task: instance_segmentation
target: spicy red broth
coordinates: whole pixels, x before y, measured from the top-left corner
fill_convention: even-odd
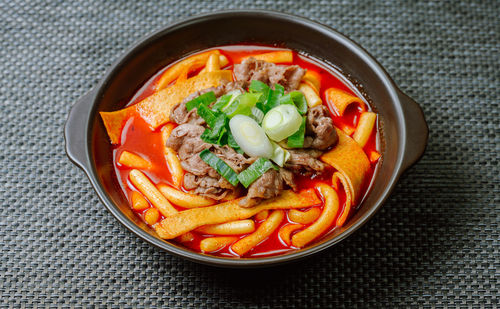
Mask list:
[[[151,163],[151,167],[141,171],[156,185],[161,183],[173,186],[172,176],[167,165],[160,128],[154,129],[142,118],[134,115],[127,120],[122,130],[120,145],[113,145],[113,155],[114,169],[124,194],[132,204],[131,196],[133,191],[139,191],[129,180],[130,167],[122,165],[118,161],[121,154],[125,151],[133,153],[143,158]],[[319,92],[324,105],[328,107],[335,126],[342,129],[352,135],[358,124],[360,116],[363,111],[359,106],[351,105],[345,111],[343,116],[338,116],[333,106],[328,103],[328,99],[325,94],[325,89],[336,88],[354,96],[358,96],[344,81],[339,78],[339,74],[331,68],[305,56],[293,52],[293,64],[317,73],[320,78],[320,87]],[[298,249],[292,245],[287,245],[278,235],[281,228],[295,223],[288,218],[288,210],[285,210],[285,217],[277,228],[269,236],[242,257],[262,257],[282,254]],[[378,160],[380,151],[377,125],[376,123],[363,149],[367,156],[371,160],[369,169],[364,177],[361,194],[351,209],[349,214],[350,218],[366,193],[373,177],[373,172]],[[238,63],[246,56],[276,51],[276,48],[244,45],[216,47],[230,62],[221,69],[231,69],[234,63]],[[304,176],[297,176],[295,179],[299,189],[315,188],[318,184],[323,183],[332,186],[332,175],[336,169],[330,167],[322,175]],[[154,93],[156,84],[168,66],[149,80],[134,96],[126,106],[130,106],[139,102]],[[182,242],[185,247],[200,252],[200,242],[204,239],[214,235],[205,235],[201,233],[193,232],[190,241]],[[336,218],[342,215],[346,201],[346,195],[341,185],[335,190],[339,199],[339,208]],[[238,257],[228,245],[217,251],[208,254],[227,257]],[[331,226],[313,241],[316,241],[333,230],[337,227],[334,220]],[[138,216],[144,220],[144,214],[149,209],[134,211]],[[263,221],[254,219],[256,230]],[[188,77],[195,75],[201,70],[189,73]],[[245,238],[248,234],[235,236],[239,239]],[[175,208],[180,211],[185,209],[174,204]],[[366,104],[365,111],[370,111],[370,107]],[[304,229],[314,223],[304,224]],[[164,217],[160,215],[157,222],[161,221]],[[315,206],[322,210],[324,205]],[[175,238],[173,242],[179,242]],[[182,186],[181,190],[186,191]],[[150,207],[154,206],[150,203]]]

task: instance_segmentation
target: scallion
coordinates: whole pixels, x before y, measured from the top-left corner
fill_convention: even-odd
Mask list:
[[[268,112],[265,116],[263,120],[262,125],[267,135],[273,140],[277,142],[281,141],[295,133],[300,127],[302,119],[295,106],[287,104],[285,105],[280,105],[274,108]]]
[[[290,95],[291,94],[288,94],[283,96],[279,99],[279,103],[281,104],[285,104],[294,105],[294,103]]]
[[[197,113],[200,117],[204,119],[207,124],[211,127],[214,127],[215,122],[218,114],[209,109],[206,105],[202,104],[197,107]]]
[[[235,117],[234,116],[239,114],[244,115],[251,115],[251,109],[256,105],[257,101],[261,94],[253,93],[245,93],[240,95],[231,103],[227,106],[221,109],[229,118]]]
[[[278,84],[275,84],[275,89],[270,89],[268,94],[267,101],[263,104],[264,112],[265,113],[266,113],[272,109],[280,104],[279,100],[284,93],[284,87]]]
[[[227,132],[226,128],[228,123],[228,119],[225,115],[221,113],[216,117],[214,122],[210,129],[206,129],[201,136],[201,139],[206,142],[209,143],[221,145],[225,144],[224,136]]]
[[[251,110],[251,117],[259,124],[261,124],[263,119],[265,115],[264,114],[259,108],[255,107],[254,106]]]
[[[233,135],[232,134],[230,130],[227,133],[227,145],[232,148],[237,152],[241,154],[245,153],[244,152],[240,147],[235,140]]]
[[[298,91],[293,91],[288,94],[290,96],[293,101],[293,102],[297,108],[297,109],[301,115],[305,115],[307,112],[308,107],[306,99],[302,92]]]
[[[260,81],[256,80],[252,80],[249,87],[249,91],[253,93],[262,93],[266,95],[269,92],[270,88],[268,85]]]
[[[226,94],[226,95],[221,96],[212,107],[211,110],[215,112],[217,112],[219,111],[228,104],[232,97],[232,95],[230,95]]]
[[[241,90],[236,89],[236,90],[231,91],[224,95],[220,97],[217,101],[212,107],[212,111],[220,111],[227,106],[229,106],[238,96],[242,94]]]
[[[245,188],[247,188],[255,181],[259,178],[270,169],[275,167],[268,159],[262,158],[259,158],[251,165],[237,176],[238,179]]]
[[[202,160],[217,171],[218,173],[234,186],[236,186],[239,182],[238,175],[230,166],[207,149],[204,149],[199,155]]]
[[[209,106],[212,102],[216,101],[216,99],[215,95],[213,91],[211,91],[197,97],[190,101],[186,103],[186,109],[189,111],[193,109],[193,108],[197,108],[201,105]]]
[[[286,162],[290,157],[290,153],[285,149],[280,146],[276,143],[275,142],[271,142],[273,147],[273,154],[271,158],[270,159],[275,162],[275,163],[281,167],[283,167]]]
[[[271,158],[273,149],[269,139],[263,129],[259,126],[255,120],[247,116],[241,115],[237,115],[230,120],[229,125],[230,129],[235,141],[244,152],[250,156]]]
[[[256,80],[252,80],[250,85],[249,88],[249,92],[253,93],[257,93],[261,94],[256,104],[256,108],[257,108],[263,111],[264,109],[264,105],[267,100],[269,94],[270,88],[268,85],[260,81]]]
[[[285,95],[280,98],[280,104],[288,104],[296,106],[297,109],[301,115],[305,115],[307,112],[307,102],[303,94],[299,91],[293,91]]]
[[[306,116],[302,117],[302,122],[299,129],[292,135],[288,137],[287,142],[287,146],[291,148],[303,148],[304,142],[305,128],[306,120]]]

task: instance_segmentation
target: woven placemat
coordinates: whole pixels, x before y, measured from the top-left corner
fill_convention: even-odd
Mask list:
[[[0,301],[3,307],[13,306],[32,307],[38,305],[128,307],[261,307],[265,308],[348,307],[499,307],[499,197],[500,7],[498,1],[435,2],[297,1],[272,0],[242,1],[154,1],[146,3],[121,1],[91,2],[83,1],[51,2],[4,0],[0,2],[0,117]],[[143,242],[119,224],[99,201],[83,172],[70,163],[65,154],[62,128],[72,103],[97,83],[111,63],[131,44],[144,35],[169,23],[195,14],[230,8],[266,8],[301,15],[332,26],[361,44],[384,65],[400,87],[423,106],[430,129],[430,138],[426,154],[420,162],[403,176],[393,194],[381,211],[364,227],[339,245],[304,262],[272,269],[247,271],[223,270],[199,265],[171,256]]]

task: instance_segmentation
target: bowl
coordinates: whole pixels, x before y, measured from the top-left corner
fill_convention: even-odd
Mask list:
[[[383,204],[389,196],[401,174],[419,159],[425,150],[428,134],[428,128],[422,111],[418,104],[399,89],[378,62],[361,47],[337,31],[313,21],[299,17],[282,13],[258,10],[228,11],[202,15],[184,20],[166,27],[145,37],[130,48],[112,65],[98,85],[85,94],[73,105],[65,125],[66,152],[70,159],[86,173],[99,197],[108,210],[126,227],[140,238],[170,253],[196,262],[225,267],[253,267],[274,265],[292,261],[306,257],[339,243],[367,222]],[[344,226],[312,245],[288,254],[262,258],[229,258],[217,257],[191,251],[179,245],[162,240],[131,211],[114,172],[110,143],[97,112],[119,110],[143,83],[165,66],[189,53],[220,45],[237,44],[242,42],[271,45],[289,48],[321,60],[334,66],[357,85],[365,96],[375,103],[373,107],[380,117],[380,132],[384,143],[383,152],[383,161],[379,163],[374,182],[358,210]]]

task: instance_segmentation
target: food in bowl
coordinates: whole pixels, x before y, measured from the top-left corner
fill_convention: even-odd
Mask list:
[[[113,148],[114,170],[131,207],[142,220],[156,231],[159,237],[176,242],[195,251],[225,257],[259,257],[283,254],[310,245],[346,223],[366,194],[374,175],[374,170],[381,158],[376,114],[333,68],[293,51],[261,46],[235,45],[213,48],[187,57],[166,67],[144,84],[123,110],[100,113]]]

